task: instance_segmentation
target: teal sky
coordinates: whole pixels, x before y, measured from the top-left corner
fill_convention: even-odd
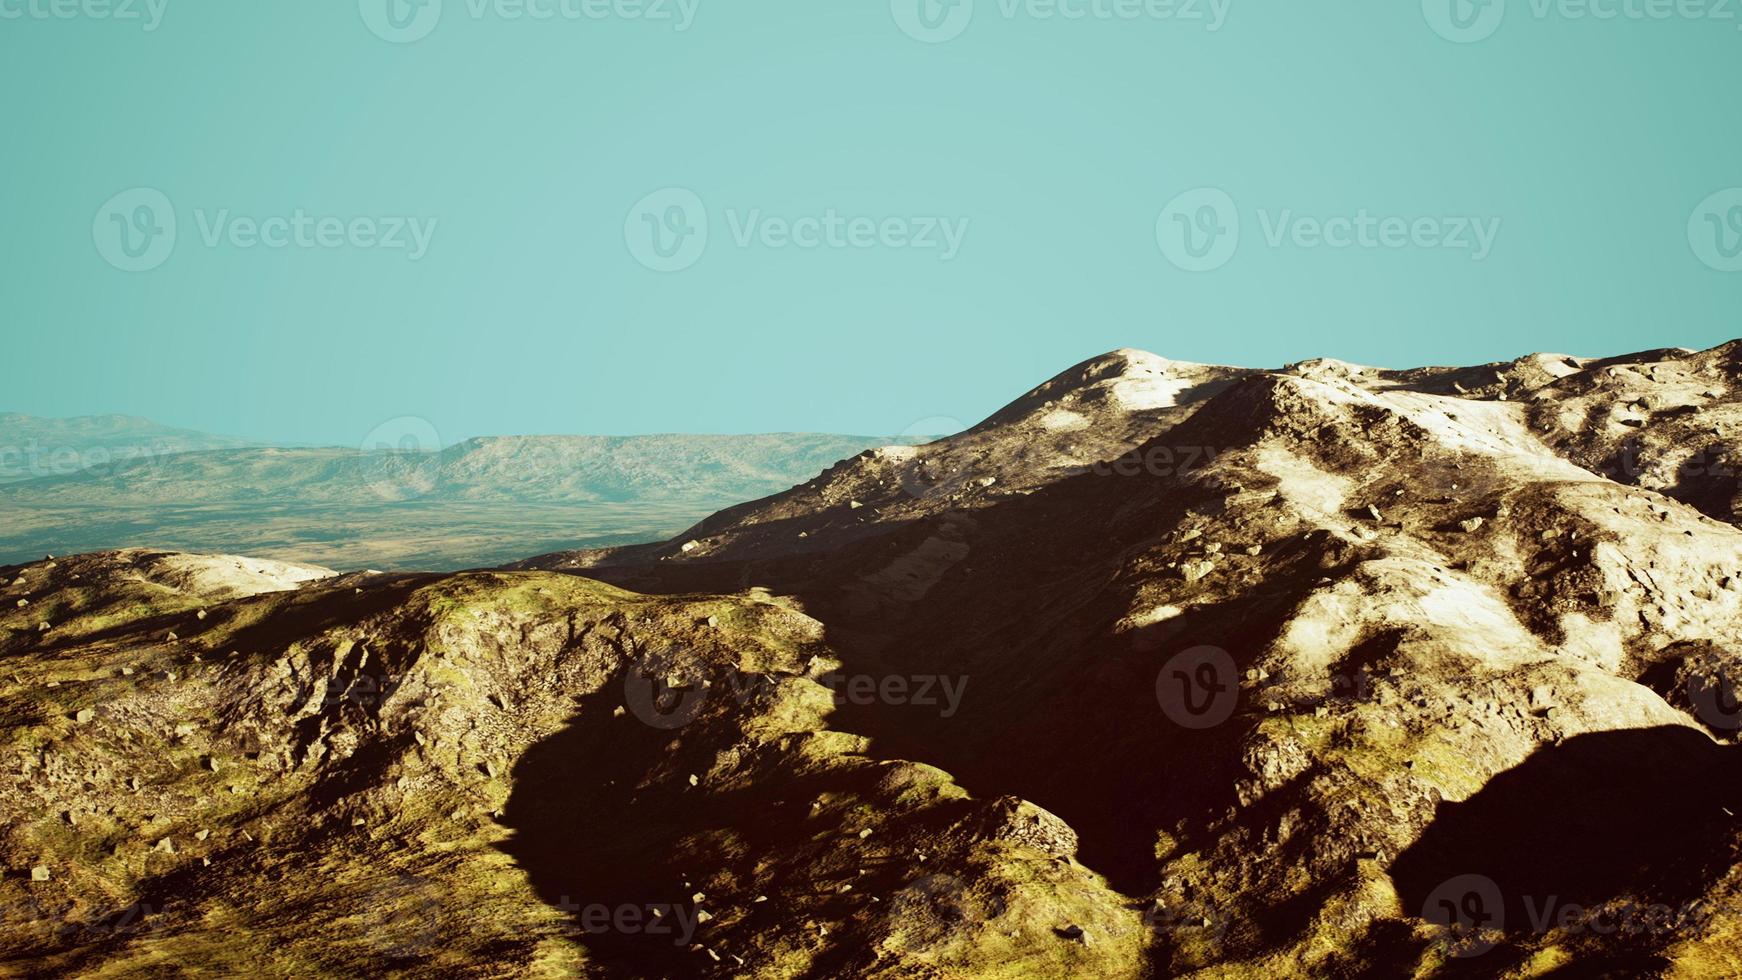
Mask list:
[[[449,441],[489,433],[825,430],[888,434],[940,415],[972,422],[1074,361],[1124,345],[1190,360],[1269,366],[1318,355],[1388,366],[1497,360],[1536,350],[1596,355],[1659,346],[1708,346],[1742,334],[1742,190],[1742,131],[1734,104],[1742,48],[1742,4],[1711,2],[1715,18],[1597,18],[1527,0],[1463,10],[1476,24],[1461,36],[1436,1],[1346,4],[1224,0],[1220,28],[1132,0],[1060,0],[1085,18],[1046,17],[1055,4],[989,0],[947,11],[929,44],[910,0],[665,1],[651,20],[644,5],[554,0],[446,0],[437,19],[408,21],[421,40],[395,44],[380,0],[315,3],[162,0],[158,24],[100,16],[111,0],[0,0],[0,212],[6,367],[0,409],[48,416],[116,412],[255,438],[354,445],[385,419],[417,415]],[[132,260],[115,248],[140,198],[111,199],[136,187],[160,191],[176,222],[173,250]],[[1216,228],[1228,201],[1240,226],[1237,249],[1196,260],[1164,247],[1183,228]],[[691,228],[700,201],[707,247],[664,260],[635,237],[654,227]],[[307,215],[304,241],[250,248],[251,222]],[[379,248],[396,221],[416,217],[427,247]],[[1326,248],[1318,231],[1350,241],[1363,214],[1371,247]],[[314,218],[340,219],[319,242]]]

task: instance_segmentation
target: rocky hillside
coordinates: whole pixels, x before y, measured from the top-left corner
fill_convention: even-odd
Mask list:
[[[1016,953],[1064,916],[1101,924],[1097,878],[1068,857],[1074,840],[1058,820],[1015,798],[975,800],[935,767],[871,758],[865,737],[829,728],[831,660],[818,623],[769,593],[659,600],[568,575],[352,576],[231,558],[119,552],[10,568],[0,629],[2,719],[0,962],[28,974],[196,972],[354,975],[379,968],[434,975],[854,974],[891,959],[908,964]],[[1072,949],[1057,943],[1047,962],[1063,969]]]
[[[1079,859],[1109,883],[1103,911],[1140,909],[1146,968],[1162,975],[1545,975],[1561,968],[1616,975],[1717,976],[1742,971],[1736,892],[1735,676],[1742,602],[1742,536],[1735,523],[1742,342],[1703,352],[1667,349],[1600,361],[1548,355],[1471,368],[1388,371],[1320,360],[1266,373],[1202,367],[1123,350],[1070,370],[968,434],[914,450],[867,452],[793,491],[720,514],[665,545],[549,556],[527,566],[565,569],[655,594],[758,585],[798,597],[853,669],[885,677],[951,670],[972,678],[971,694],[955,714],[887,702],[842,708],[834,723],[870,735],[880,757],[924,760],[951,772],[971,794],[1020,796],[1057,814],[1080,838]],[[1134,936],[1115,927],[1085,938],[1086,950],[1117,948]]]
[[[496,573],[340,576],[304,567],[131,550],[0,569],[0,864],[0,962],[23,973],[208,971],[325,974],[858,977],[1721,976],[1742,974],[1737,677],[1742,586],[1737,477],[1724,450],[1737,429],[1741,344],[1595,360],[1542,355],[1484,367],[1387,371],[1322,360],[1266,371],[1191,365],[1124,350],[1072,368],[968,432],[928,446],[867,451],[780,495],[723,511],[666,544],[550,555]]]

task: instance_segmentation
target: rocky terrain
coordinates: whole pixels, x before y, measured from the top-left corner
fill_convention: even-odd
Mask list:
[[[1742,974],[1737,671],[1742,553],[1734,436],[1742,425],[1742,341],[1704,352],[1670,349],[1599,360],[1546,355],[1475,367],[1388,371],[1321,359],[1267,371],[1191,365],[1124,350],[1072,367],[966,433],[926,446],[868,450],[783,493],[724,510],[664,544],[550,554],[487,573],[343,576],[303,566],[132,550],[0,569],[0,865],[0,962],[23,974],[206,971],[348,974],[374,968],[432,976],[1722,976]]]

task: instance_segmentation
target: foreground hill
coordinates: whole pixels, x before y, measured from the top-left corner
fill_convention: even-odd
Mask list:
[[[831,671],[820,624],[768,593],[660,600],[566,575],[354,576],[241,559],[129,551],[10,567],[0,623],[1,823],[0,962],[24,974],[352,974],[388,970],[430,975],[852,974],[879,959],[997,957],[1062,969],[1080,957],[1050,932],[1061,919],[1134,918],[1092,907],[1105,886],[1070,858],[1071,834],[1055,819],[1015,799],[974,800],[932,766],[871,759],[865,737],[829,728]],[[1132,941],[1118,955],[1134,964],[1141,949]],[[1021,952],[1043,938],[1053,953]]]
[[[555,554],[493,573],[381,576],[132,550],[7,568],[0,618],[1,843],[0,900],[26,913],[0,928],[0,958],[22,971],[402,972],[421,975],[978,976],[1722,976],[1742,974],[1742,776],[1734,679],[1742,668],[1742,540],[1727,446],[1737,431],[1742,344],[1597,361],[1546,355],[1472,368],[1384,371],[1324,360],[1264,371],[1193,365],[1122,350],[1066,371],[967,433],[923,447],[869,450],[784,493],[722,512],[664,544]]]

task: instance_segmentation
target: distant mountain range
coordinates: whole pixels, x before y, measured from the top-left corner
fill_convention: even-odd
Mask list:
[[[355,449],[251,447],[175,453],[143,453],[84,471],[15,484],[0,490],[0,498],[22,501],[51,498],[58,504],[133,504],[148,499],[181,503],[280,500],[369,503],[426,498],[469,501],[614,502],[685,499],[737,502],[784,490],[811,477],[839,460],[891,441],[885,438],[815,434],[770,434],[737,436],[694,435],[489,437],[469,440],[436,453],[364,452]]]
[[[68,418],[45,418],[15,413],[0,413],[0,484],[50,477],[73,476],[84,471],[179,453],[236,448],[251,445],[247,440],[166,426],[147,419],[121,415],[105,415]]]
[[[666,536],[722,507],[786,490],[843,460],[892,439],[822,434],[489,437],[472,439],[438,452],[362,451],[358,449],[258,446],[118,415],[62,420],[0,415],[0,561],[137,544],[179,549],[246,549],[266,557],[306,556],[337,567],[454,568],[561,548],[644,541]]]

